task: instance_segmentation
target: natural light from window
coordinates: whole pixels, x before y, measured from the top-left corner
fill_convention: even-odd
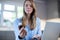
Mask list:
[[[1,9],[1,3],[0,5],[0,11]]]
[[[12,27],[12,25],[15,19],[18,18],[22,18],[23,16],[23,7],[18,5],[16,6],[17,5],[8,4],[4,4],[4,6],[1,2],[0,7],[0,25],[1,23],[3,27]],[[1,21],[2,19],[2,23]],[[2,10],[1,11],[1,9],[2,9]],[[2,15],[2,16],[1,17],[1,15]]]
[[[3,11],[3,16],[5,20],[9,20],[9,21],[13,22],[16,16],[16,13],[15,12],[11,12]]]
[[[23,17],[23,7],[18,6],[17,9],[17,18],[19,18]]]
[[[14,11],[15,10],[15,6],[13,5],[5,4],[4,6],[4,10],[9,10]]]

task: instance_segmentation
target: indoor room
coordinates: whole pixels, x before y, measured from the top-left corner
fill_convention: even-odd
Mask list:
[[[36,8],[36,15],[40,20],[40,25],[41,31],[40,29],[41,33],[41,40],[53,40],[51,39],[55,40],[60,40],[60,30],[59,32],[60,28],[60,0],[33,0],[35,4]],[[23,9],[24,6],[23,5],[25,0],[0,0],[0,40],[16,40],[15,34],[14,30],[17,30],[13,28],[15,27],[12,26],[14,26],[14,22],[16,19],[20,19],[24,16]],[[53,38],[56,36],[56,38],[54,39]],[[52,34],[57,33],[54,35]],[[53,39],[50,38],[51,36],[52,38]],[[20,24],[21,24],[21,23],[20,22]],[[58,38],[57,39],[57,37],[58,37]]]

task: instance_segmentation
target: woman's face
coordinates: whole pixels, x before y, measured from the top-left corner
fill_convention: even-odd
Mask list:
[[[31,2],[30,1],[26,1],[25,4],[25,11],[27,15],[30,15],[32,13],[33,9],[31,5]]]

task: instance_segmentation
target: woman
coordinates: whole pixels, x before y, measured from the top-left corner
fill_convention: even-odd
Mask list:
[[[41,39],[40,20],[38,17],[36,17],[36,8],[35,8],[35,4],[34,4],[33,0],[26,0],[24,1],[24,5],[23,5],[23,12],[24,12],[24,15],[21,22],[20,19],[17,19],[14,21],[15,36],[16,36],[16,40],[24,39],[23,40],[33,40],[33,39],[36,39],[36,38],[40,40]],[[21,26],[19,26],[19,23],[22,22],[22,25]],[[19,28],[19,27],[21,27]],[[20,35],[18,36],[18,35]],[[18,28],[19,28],[19,29]],[[21,28],[21,29],[20,29]]]

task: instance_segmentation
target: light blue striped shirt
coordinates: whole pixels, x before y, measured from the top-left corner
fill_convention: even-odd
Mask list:
[[[36,28],[32,30],[31,31],[28,24],[25,28],[25,29],[27,32],[27,34],[23,40],[31,40],[31,39],[34,35],[38,35],[41,36],[41,30],[40,23],[41,23],[39,18],[37,16],[36,21]],[[18,19],[16,19],[13,24],[14,24],[14,29],[16,40],[21,40],[18,38],[19,32],[19,31],[18,27],[19,23],[22,23],[22,20]]]

